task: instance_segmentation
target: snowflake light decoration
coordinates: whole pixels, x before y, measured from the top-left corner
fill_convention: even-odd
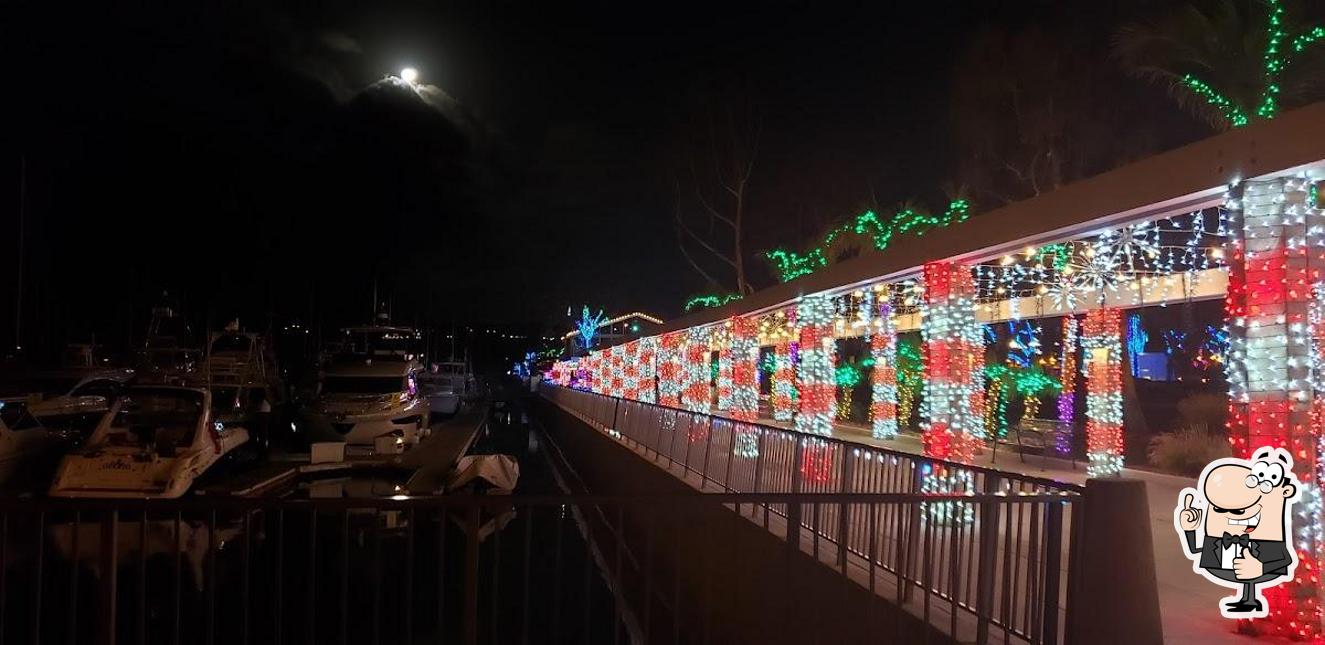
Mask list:
[[[1111,259],[1118,269],[1133,273],[1143,270],[1160,256],[1158,229],[1152,222],[1142,222],[1137,224],[1103,232],[1094,242],[1091,247],[1096,258],[1103,256]]]
[[[1104,290],[1116,291],[1120,282],[1119,269],[1119,259],[1117,255],[1108,253],[1101,253],[1097,251],[1083,263],[1073,267],[1072,278],[1072,283],[1075,289],[1098,292],[1101,300],[1105,297]]]

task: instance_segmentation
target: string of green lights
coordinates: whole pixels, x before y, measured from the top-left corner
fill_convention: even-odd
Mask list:
[[[828,265],[828,250],[839,235],[850,233],[871,236],[874,248],[880,251],[886,250],[897,235],[912,233],[922,235],[929,230],[945,227],[968,219],[970,215],[970,205],[967,200],[959,199],[951,202],[943,213],[935,215],[909,208],[897,212],[885,223],[872,211],[867,211],[851,221],[830,231],[819,245],[802,254],[782,249],[769,250],[765,256],[773,266],[781,282],[787,282],[811,273]]]
[[[733,293],[722,295],[701,295],[693,297],[684,304],[684,311],[688,312],[697,308],[710,308],[723,305],[741,298],[740,294]]]
[[[1265,48],[1263,54],[1262,83],[1259,100],[1253,115],[1261,119],[1273,119],[1279,109],[1280,75],[1293,60],[1293,55],[1301,53],[1309,46],[1325,38],[1325,27],[1319,26],[1313,27],[1293,39],[1286,52],[1283,47],[1284,41],[1288,36],[1283,24],[1286,11],[1281,0],[1266,0],[1267,8],[1265,28]],[[1220,112],[1233,128],[1249,124],[1252,115],[1242,106],[1195,75],[1187,74],[1180,79],[1182,85]]]

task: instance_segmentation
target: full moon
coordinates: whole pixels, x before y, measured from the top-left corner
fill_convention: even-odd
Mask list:
[[[400,74],[400,78],[408,83],[412,84],[417,80],[418,74],[417,70],[411,67],[408,67],[401,70]]]

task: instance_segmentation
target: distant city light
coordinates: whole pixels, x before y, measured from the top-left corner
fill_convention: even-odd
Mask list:
[[[406,82],[411,84],[415,83],[418,77],[418,73],[416,69],[411,67],[408,67],[401,70],[399,77]]]

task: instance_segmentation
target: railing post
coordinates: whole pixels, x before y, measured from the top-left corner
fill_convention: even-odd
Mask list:
[[[900,579],[908,582],[915,567],[917,555],[917,538],[921,533],[921,525],[924,502],[911,503],[908,525],[905,534],[905,561],[902,569],[898,574]],[[921,460],[912,459],[910,462],[912,467],[911,486],[911,493],[917,494],[923,490],[923,469]],[[914,590],[914,585],[903,584],[902,601],[909,600]]]
[[[468,645],[474,645],[477,641],[479,566],[479,546],[480,508],[476,502],[471,502],[467,513],[466,530],[467,536],[465,566],[465,585],[463,601],[463,635],[462,642]]]
[[[614,430],[616,429],[618,421],[618,417],[620,406],[620,399],[616,398],[614,401],[613,416],[612,423],[609,429]]]
[[[118,510],[109,510],[105,516],[101,534],[101,565],[102,571],[100,613],[99,620],[101,637],[100,642],[104,645],[112,645],[116,642],[118,551],[117,540]],[[213,570],[209,575],[216,575]],[[77,629],[72,624],[70,629]]]
[[[838,562],[839,566],[845,565],[849,541],[850,517],[851,504],[843,502],[839,505],[838,548]],[[843,452],[840,493],[845,494],[853,492],[853,483],[855,456],[855,449],[845,444],[841,444]]]
[[[802,490],[802,483],[800,473],[803,460],[803,437],[793,436],[792,440],[794,444],[792,452],[792,460],[790,476],[790,486],[792,494],[799,494]],[[787,504],[787,512],[786,516],[788,544],[795,549],[800,549],[799,535],[801,524],[802,507],[800,503],[792,502]],[[763,451],[761,446],[761,457]]]
[[[1069,615],[1064,641],[1076,645],[1102,645],[1116,643],[1163,643],[1150,517],[1145,482],[1133,478],[1088,479],[1080,505],[1072,509],[1073,516],[1082,515],[1080,523],[1074,519],[1075,553],[1069,553],[1072,586],[1068,589]],[[1048,553],[1046,578],[1051,572],[1057,585],[1062,523],[1061,504],[1053,504],[1046,547]],[[1057,595],[1046,588],[1044,630],[1045,643],[1057,636]]]
[[[708,471],[712,438],[714,430],[714,423],[710,417],[705,434],[706,438],[703,461],[700,474],[701,478],[701,491],[708,480]]]
[[[1062,539],[1062,503],[1049,502],[1046,509],[1045,568],[1045,583],[1042,592],[1043,599],[1041,641],[1047,645],[1055,645],[1058,641],[1058,622],[1061,543]]]
[[[976,642],[980,644],[988,643],[989,624],[993,608],[993,599],[1000,518],[1000,509],[992,499],[987,498],[980,503],[979,526],[979,550],[977,570],[977,587],[976,606],[977,628]],[[996,494],[1001,484],[1001,477],[986,473],[982,492],[987,496]]]
[[[723,484],[724,489],[728,491],[736,491],[731,486],[731,475],[735,454],[735,434],[734,429],[728,433],[728,442],[729,446]],[[756,429],[760,436],[758,441],[762,441],[762,429]],[[739,515],[739,505],[737,505],[737,510]]]

